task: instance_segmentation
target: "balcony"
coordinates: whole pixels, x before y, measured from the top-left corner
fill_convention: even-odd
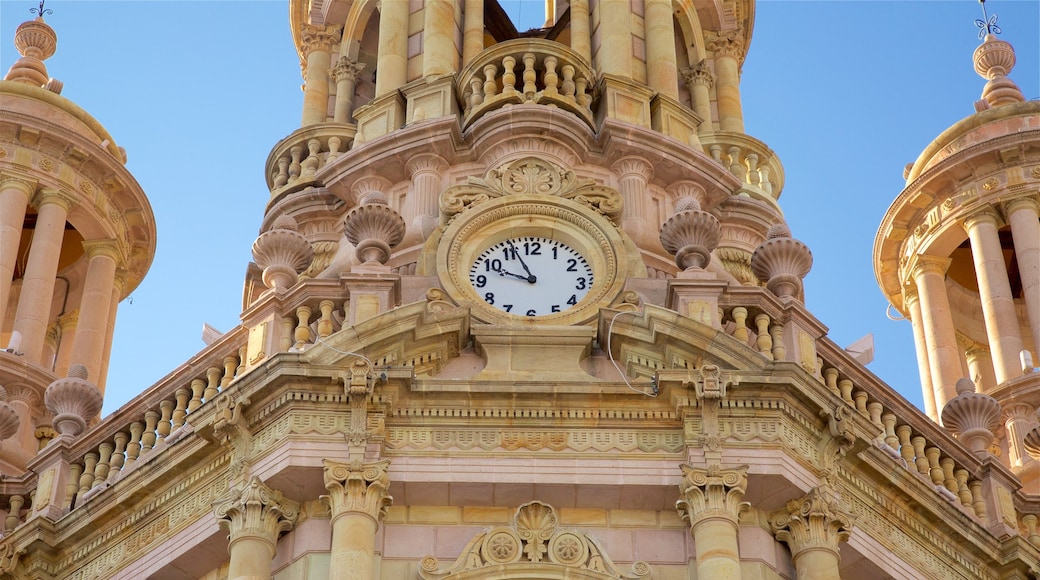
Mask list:
[[[320,169],[350,148],[356,133],[356,126],[352,124],[330,122],[300,128],[280,141],[273,149],[268,158],[265,166],[267,183],[273,199],[284,192],[295,191],[316,183],[314,177]]]

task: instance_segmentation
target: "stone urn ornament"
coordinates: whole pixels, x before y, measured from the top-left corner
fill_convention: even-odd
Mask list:
[[[406,225],[402,217],[388,205],[386,195],[378,191],[370,191],[361,196],[357,205],[344,217],[344,234],[348,241],[355,246],[356,255],[365,267],[383,270],[391,255],[391,250],[402,241],[406,230]]]
[[[78,436],[85,430],[88,423],[100,413],[104,398],[98,387],[88,381],[88,372],[85,366],[76,364],[70,367],[67,377],[52,382],[45,391],[45,406],[54,415],[53,426],[61,435]]]
[[[253,244],[252,253],[255,261],[263,270],[261,277],[264,284],[277,292],[283,292],[297,282],[300,274],[309,266],[313,258],[313,250],[307,239],[298,232],[298,224],[291,216],[283,215],[275,220],[270,230],[261,234]]]
[[[754,252],[751,257],[751,268],[757,278],[766,284],[767,289],[781,299],[800,299],[803,289],[803,280],[812,267],[812,254],[808,247],[802,242],[791,237],[791,231],[785,223],[771,225],[767,232],[767,238]]]
[[[677,201],[674,214],[661,226],[660,240],[664,248],[675,257],[675,263],[681,270],[678,277],[687,277],[692,273],[703,271],[711,261],[711,253],[718,245],[721,233],[721,226],[717,218],[711,214],[702,210],[698,199],[691,197],[683,197]]]

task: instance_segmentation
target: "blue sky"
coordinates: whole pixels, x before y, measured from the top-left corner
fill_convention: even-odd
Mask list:
[[[49,74],[65,83],[63,94],[94,115],[128,152],[128,166],[149,196],[158,222],[158,250],[152,270],[130,299],[120,304],[104,413],[113,411],[200,351],[203,322],[225,331],[238,324],[243,280],[268,194],[262,172],[271,146],[298,127],[302,103],[300,68],[289,34],[287,1],[49,1],[47,21],[58,33],[58,52],[47,63]],[[812,248],[815,264],[807,280],[807,306],[829,328],[832,340],[846,346],[869,332],[876,336],[876,359],[867,367],[920,407],[921,395],[909,322],[889,320],[872,272],[872,241],[884,212],[903,187],[902,170],[942,130],[971,113],[984,83],[972,70],[971,54],[979,42],[973,22],[982,12],[974,0],[824,1],[765,0],[758,3],[752,46],[743,70],[742,92],[747,133],[771,145],[784,163],[787,184],[780,200],[794,235]],[[1040,97],[1040,2],[1033,0],[988,0],[987,11],[998,14],[1003,38],[1015,46],[1019,62],[1011,76],[1031,100]],[[18,56],[11,41],[17,24],[29,18],[34,1],[0,0],[0,66],[5,72]],[[541,23],[541,1],[503,2],[512,15],[523,17],[522,29]]]

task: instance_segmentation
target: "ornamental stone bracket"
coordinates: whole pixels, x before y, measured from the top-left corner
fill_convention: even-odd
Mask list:
[[[722,400],[726,395],[726,389],[739,383],[728,372],[724,372],[715,364],[704,364],[699,369],[691,382],[697,398],[700,402],[702,417],[702,432],[700,436],[700,443],[704,450],[707,463],[718,465],[721,459],[722,436],[719,415]]]
[[[248,475],[251,462],[252,442],[253,438],[244,415],[244,408],[250,404],[250,399],[242,397],[238,398],[229,393],[221,393],[214,403],[217,410],[214,417],[213,426],[214,434],[220,442],[231,447],[231,459],[229,467],[230,485],[245,484]]]
[[[478,534],[470,541],[453,564],[442,568],[437,558],[428,555],[421,561],[418,576],[424,580],[458,580],[484,578],[490,575],[496,578],[564,578],[582,580],[632,579],[650,579],[653,573],[648,563],[641,561],[634,562],[629,573],[624,573],[615,565],[594,538],[579,530],[560,528],[554,507],[537,500],[522,505],[518,508],[512,525],[494,527]]]
[[[370,378],[372,367],[366,359],[356,358],[351,364],[343,379],[350,406],[350,421],[349,430],[346,436],[350,448],[349,455],[352,460],[364,458],[365,446],[369,438],[367,429],[368,399],[374,389],[374,385]]]

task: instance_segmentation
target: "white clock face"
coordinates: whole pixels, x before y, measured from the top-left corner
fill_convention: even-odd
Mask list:
[[[593,268],[581,254],[562,242],[541,237],[517,237],[500,242],[488,248],[476,258],[470,270],[469,280],[479,297],[492,307],[519,316],[541,316],[566,311],[580,302],[593,286]]]

